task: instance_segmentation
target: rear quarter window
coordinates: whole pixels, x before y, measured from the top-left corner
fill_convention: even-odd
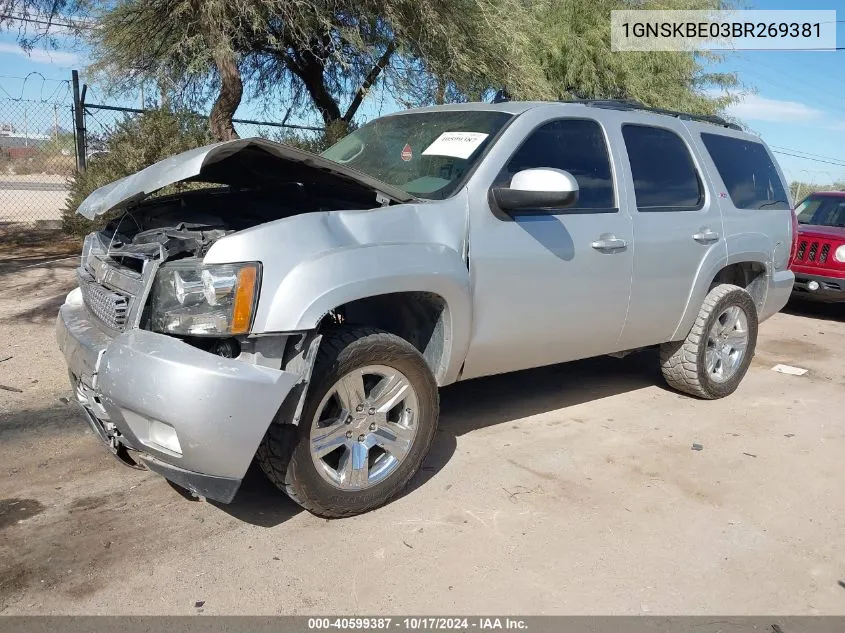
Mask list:
[[[788,198],[776,168],[767,150],[761,143],[714,134],[702,133],[701,138],[716,167],[734,206],[739,209],[789,209]]]

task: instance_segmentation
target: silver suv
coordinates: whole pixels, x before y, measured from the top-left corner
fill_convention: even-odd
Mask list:
[[[86,236],[78,282],[60,310],[57,329],[74,388],[92,428],[122,462],[150,469],[199,495],[229,503],[254,458],[275,484],[308,510],[325,517],[347,516],[373,509],[395,497],[418,470],[429,448],[438,420],[438,388],[461,380],[659,345],[662,370],[670,386],[706,400],[729,395],[738,387],[754,354],[758,324],[786,304],[795,278],[788,268],[793,232],[788,192],[774,159],[761,140],[719,119],[644,109],[624,102],[462,104],[414,110],[380,118],[360,128],[319,156],[260,139],[235,140],[186,152],[97,190],[78,209],[86,217],[111,213],[106,229]],[[211,184],[170,195],[151,194],[184,181]]]

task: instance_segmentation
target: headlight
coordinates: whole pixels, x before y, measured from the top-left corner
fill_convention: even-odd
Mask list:
[[[845,263],[845,245],[840,245],[834,253],[834,259],[841,263]]]
[[[249,333],[258,292],[260,265],[256,263],[202,266],[195,262],[177,262],[160,267],[151,292],[151,330],[171,334],[201,336],[213,336],[242,334]]]
[[[104,255],[104,250],[97,233],[89,233],[84,239],[80,262],[83,267],[87,265],[91,256],[95,254],[100,255]]]

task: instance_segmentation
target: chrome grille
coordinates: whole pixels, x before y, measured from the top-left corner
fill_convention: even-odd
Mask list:
[[[113,291],[96,282],[94,278],[80,270],[78,274],[79,286],[81,290],[84,302],[90,311],[107,326],[115,330],[121,331],[125,329],[129,310],[130,297]]]

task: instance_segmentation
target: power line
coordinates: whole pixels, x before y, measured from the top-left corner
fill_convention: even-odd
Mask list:
[[[37,74],[41,77],[43,81],[48,82],[65,83],[70,80],[65,79],[61,79],[47,78],[34,70],[30,75]],[[0,79],[9,79],[20,80],[24,81],[28,80],[29,75],[25,77],[18,76],[4,75],[0,75]]]
[[[820,83],[813,83],[802,78],[791,75],[786,76],[791,80],[800,83],[815,90],[820,90]],[[779,73],[784,74],[782,69],[778,68],[759,59],[748,60],[766,67]],[[830,92],[829,86],[825,86],[825,91],[835,96],[840,96],[839,94]],[[838,50],[842,50],[842,47],[835,49]],[[820,82],[826,80],[820,79]],[[829,78],[825,81],[829,82]]]
[[[28,16],[9,14],[0,14],[0,19],[5,19],[22,22],[41,25],[72,29],[83,28],[95,28],[95,25],[91,24],[64,22],[34,18]]]
[[[774,145],[770,145],[770,147],[781,150],[803,154],[817,158],[845,162],[845,159],[841,158],[823,155],[816,154],[792,148]]]
[[[769,83],[780,87],[794,94],[795,89],[794,86],[790,86],[783,82],[773,78],[755,69],[746,69],[739,72],[747,73],[754,75],[764,80]],[[842,110],[842,104],[838,103],[834,105],[833,101],[828,101],[820,95],[817,94],[813,96],[814,101],[819,105],[825,106],[832,109],[838,110]],[[814,87],[818,90],[818,86]]]
[[[836,166],[845,168],[845,162],[836,162],[807,157],[808,156],[802,156],[795,154],[773,149],[772,152],[783,155],[816,162],[834,165]]]

